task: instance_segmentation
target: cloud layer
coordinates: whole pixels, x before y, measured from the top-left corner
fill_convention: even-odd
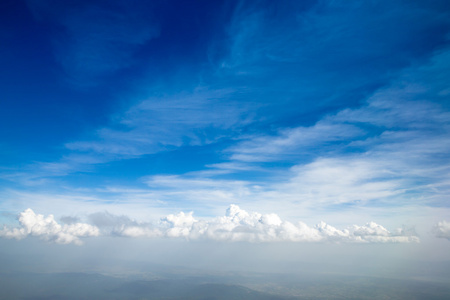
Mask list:
[[[0,237],[21,239],[30,236],[36,236],[44,240],[62,244],[76,243],[81,244],[80,238],[103,235],[110,236],[155,238],[159,237],[174,238],[184,238],[190,240],[208,240],[230,242],[321,242],[354,243],[402,243],[419,242],[419,238],[413,232],[402,229],[397,229],[391,232],[382,226],[373,222],[368,223],[362,226],[354,225],[342,230],[334,227],[323,222],[311,227],[302,222],[293,223],[283,220],[276,214],[263,214],[242,210],[236,205],[231,205],[226,211],[226,215],[207,220],[199,220],[193,217],[193,212],[172,214],[160,219],[159,224],[143,223],[134,221],[125,216],[115,216],[108,213],[97,213],[89,216],[89,221],[95,225],[80,223],[61,225],[57,223],[52,215],[45,217],[39,214],[35,214],[30,208],[19,214],[20,228],[9,228],[5,226],[0,232]]]
[[[437,238],[445,238],[449,240],[450,240],[450,222],[444,221],[440,221],[442,222],[438,222],[433,228],[433,232]]]
[[[83,242],[79,238],[86,237],[99,236],[99,230],[97,227],[84,223],[77,223],[66,225],[61,225],[55,221],[53,214],[45,217],[43,215],[34,213],[32,209],[26,209],[25,211],[21,212],[18,219],[21,227],[17,228],[7,228],[5,225],[0,232],[0,237],[22,239],[28,236],[36,236],[46,241],[49,241],[61,244],[68,244],[72,243],[80,245]]]
[[[376,242],[380,243],[393,242],[419,242],[419,238],[412,234],[408,233],[401,229],[390,232],[384,227],[373,222],[368,223],[362,226],[355,225],[346,229],[341,230],[322,222],[313,227],[310,227],[302,222],[293,223],[281,220],[277,214],[262,214],[255,212],[248,212],[239,208],[237,205],[231,205],[227,210],[225,216],[215,218],[209,221],[197,220],[193,218],[192,213],[187,215],[183,213],[176,215],[171,215],[166,218],[162,219],[162,223],[169,227],[163,234],[167,236],[180,237],[185,237],[191,239],[208,239],[221,241],[267,242],[355,242],[359,243]]]

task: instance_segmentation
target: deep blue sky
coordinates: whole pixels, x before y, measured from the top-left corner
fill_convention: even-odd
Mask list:
[[[244,227],[256,220],[268,226],[281,226],[272,213],[292,222],[303,221],[311,226],[322,220],[341,228],[373,221],[389,228],[389,236],[414,237],[419,236],[450,237],[448,194],[450,190],[450,87],[450,5],[447,1],[110,1],[4,0],[0,5],[0,206],[5,224],[13,225],[12,217],[29,208],[36,213],[82,221],[106,231],[89,216],[100,211],[127,216],[139,230],[138,236],[152,236],[146,224],[168,214],[193,211],[195,216],[209,218],[220,215],[231,204],[270,216],[236,221]],[[190,222],[166,221],[173,225],[196,233]],[[319,224],[314,230],[327,237],[337,235]],[[402,226],[414,230],[392,233]],[[227,216],[233,216],[233,205]]]

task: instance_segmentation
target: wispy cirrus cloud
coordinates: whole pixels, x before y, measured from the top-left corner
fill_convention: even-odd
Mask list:
[[[222,137],[230,137],[234,140],[247,139],[243,143],[231,145],[229,149],[233,159],[249,162],[289,159],[300,153],[306,156],[321,147],[325,151],[332,151],[353,141],[374,134],[355,120],[339,121],[337,116],[332,119],[323,119],[323,112],[339,111],[342,107],[354,107],[379,86],[386,85],[400,69],[445,43],[445,26],[449,24],[442,11],[442,18],[430,18],[440,10],[436,5],[395,3],[380,10],[379,15],[372,12],[383,4],[367,3],[343,7],[342,3],[321,2],[301,3],[294,1],[284,4],[242,3],[236,7],[227,27],[229,39],[217,41],[212,36],[210,49],[216,41],[223,46],[222,53],[212,65],[199,71],[203,88],[181,93],[154,92],[163,96],[152,96],[142,100],[131,99],[124,101],[132,104],[124,111],[116,113],[109,123],[77,140],[65,143],[67,152],[59,161],[38,164],[35,168],[43,171],[29,171],[38,177],[67,175],[94,165],[122,159],[135,158],[188,145],[203,145],[218,141]],[[37,17],[62,24],[68,41],[61,52],[67,61],[68,73],[92,73],[94,77],[126,67],[139,47],[158,35],[157,25],[145,12],[152,9],[151,5],[145,9],[129,4],[114,3],[104,8],[103,1],[71,6],[61,5],[54,1],[30,1],[29,5]],[[312,121],[315,125],[298,126]],[[252,139],[244,138],[257,132]],[[407,8],[408,14],[399,13]],[[271,16],[276,10],[278,17]],[[91,49],[95,49],[94,54],[89,54]],[[361,65],[365,65],[363,76]],[[40,180],[30,178],[28,182]]]
[[[327,149],[339,147],[339,143],[349,143],[354,140],[365,136],[365,131],[353,125],[349,124],[328,123],[327,121],[320,121],[313,126],[309,127],[299,127],[280,130],[277,135],[269,136],[256,136],[226,150],[231,154],[231,160],[249,162],[258,162],[295,159],[302,155],[306,155],[318,148],[324,151]]]
[[[449,24],[441,3],[414,3],[394,2],[387,6],[383,1],[352,4],[342,1],[312,1],[308,2],[288,1],[282,4],[266,2],[264,6],[253,2],[241,3],[236,10],[229,30],[233,40],[230,59],[226,66],[255,66],[255,61],[268,60],[293,63],[300,62],[307,71],[312,66],[326,69],[332,63],[336,71],[356,72],[358,62],[369,64],[375,69],[364,71],[377,72],[381,68],[406,61],[412,55],[417,55],[421,47],[411,47],[411,42],[415,45],[423,45],[423,39],[428,41],[430,47],[446,39],[434,31],[436,27],[443,28]],[[410,40],[411,36],[402,34],[405,28],[416,33],[431,32],[433,36],[419,35],[415,41]],[[285,17],[281,18],[273,17],[276,13]],[[320,57],[320,60],[308,60],[312,57]],[[413,22],[420,19],[425,21],[419,24]],[[311,76],[324,75],[323,73],[315,73]],[[433,19],[428,16],[441,16]],[[407,14],[399,12],[408,10]],[[343,66],[347,66],[347,70],[343,70]],[[397,30],[387,30],[395,27]],[[354,66],[348,63],[355,62]],[[391,52],[394,48],[398,51]],[[378,13],[374,14],[375,9]]]
[[[213,142],[221,137],[229,135],[233,128],[250,122],[242,115],[246,111],[246,107],[241,107],[235,102],[229,102],[225,101],[233,91],[227,90],[211,90],[199,88],[191,93],[185,93],[169,96],[153,97],[140,102],[124,113],[114,118],[112,126],[99,129],[93,141],[82,141],[69,143],[65,145],[71,150],[96,153],[106,156],[125,158],[149,154],[186,145],[201,145]]]
[[[221,61],[221,74],[236,85],[242,84],[248,89],[253,91],[259,102],[269,104],[266,111],[269,118],[297,118],[297,123],[302,123],[302,118],[309,122],[310,114],[317,114],[360,104],[363,97],[389,82],[396,73],[416,59],[427,55],[445,42],[447,38],[444,33],[449,25],[445,11],[437,5],[430,5],[424,2],[409,3],[401,2],[390,3],[376,2],[368,2],[351,5],[338,1],[313,1],[309,2],[287,1],[282,4],[269,2],[261,3],[244,2],[239,5],[229,26],[230,44],[230,54]],[[294,111],[286,110],[286,107],[295,107]],[[442,32],[438,33],[435,28],[442,28]]]
[[[223,138],[230,138],[244,126],[252,122],[252,116],[248,112],[248,105],[239,105],[236,101],[226,101],[235,91],[229,90],[211,90],[199,87],[193,91],[170,95],[155,96],[139,102],[123,113],[119,113],[111,117],[110,125],[99,129],[82,140],[66,143],[67,154],[63,156],[58,160],[47,162],[36,162],[23,168],[19,172],[5,174],[4,178],[30,185],[46,182],[49,177],[61,177],[78,172],[90,172],[94,166],[114,161],[130,159],[160,152],[173,150],[185,146],[200,146],[214,143]]]
[[[449,172],[450,168],[450,157],[447,150],[450,146],[450,115],[444,104],[449,100],[446,81],[442,75],[448,73],[449,51],[443,51],[432,58],[429,64],[411,68],[405,71],[401,77],[389,87],[380,90],[368,99],[366,104],[358,108],[342,110],[334,114],[330,114],[312,126],[303,126],[280,130],[276,135],[255,135],[226,150],[230,155],[230,161],[236,163],[266,163],[276,161],[290,162],[293,166],[288,180],[278,185],[276,189],[285,192],[284,196],[298,201],[335,202],[354,202],[370,200],[386,201],[394,196],[397,204],[415,201],[445,204],[445,196],[450,190]]]
[[[55,56],[65,71],[69,81],[76,85],[87,87],[96,86],[99,80],[133,64],[133,56],[140,46],[159,35],[159,28],[157,22],[151,16],[151,11],[144,5],[134,2],[133,4],[129,3],[112,2],[108,4],[101,1],[94,1],[65,4],[50,0],[41,1],[27,0],[28,5],[36,18],[41,21],[55,23],[63,28],[63,32],[54,37],[53,43]]]
[[[381,89],[359,108],[347,109],[326,116],[313,125],[287,128],[281,128],[276,135],[243,135],[223,153],[229,154],[229,160],[209,165],[199,171],[173,175],[151,175],[141,179],[148,186],[136,193],[125,190],[112,196],[122,202],[137,199],[151,203],[164,203],[187,209],[198,208],[204,213],[219,203],[246,203],[254,206],[259,203],[269,206],[282,202],[285,208],[334,209],[336,205],[355,205],[361,207],[374,206],[447,205],[446,198],[450,191],[450,166],[448,152],[450,145],[450,115],[443,104],[448,100],[449,94],[444,74],[448,72],[448,51],[443,51],[430,59],[429,63],[407,69],[400,78],[389,87]],[[129,158],[185,144],[207,143],[219,137],[223,130],[231,130],[240,123],[239,110],[228,112],[226,119],[220,113],[223,109],[217,99],[225,94],[206,94],[201,97],[194,96],[154,99],[139,104],[127,114],[118,117],[117,128],[106,130],[116,133],[91,141],[69,144],[87,163],[69,163],[62,169],[53,164],[49,165],[49,172],[72,172],[111,159]],[[186,135],[200,134],[207,127],[215,129],[207,139],[185,139]],[[185,101],[199,104],[191,106],[192,114],[182,114],[187,108]],[[283,165],[273,168],[274,162],[283,162]],[[231,178],[245,173],[245,179]],[[158,131],[159,126],[164,126],[168,130]],[[118,150],[114,146],[119,144],[124,146]],[[175,107],[173,113],[168,107]],[[96,195],[102,192],[92,191]],[[163,146],[159,141],[166,141]]]

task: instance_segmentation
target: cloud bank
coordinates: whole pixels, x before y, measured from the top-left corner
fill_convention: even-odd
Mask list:
[[[29,208],[20,213],[18,219],[21,227],[17,228],[12,228],[10,229],[5,226],[0,231],[0,237],[20,239],[30,236],[36,236],[46,241],[50,241],[61,244],[68,244],[73,243],[78,245],[82,245],[81,237],[99,236],[99,230],[97,227],[84,223],[77,223],[66,225],[61,225],[55,221],[53,214],[45,217],[43,215],[35,213]]]
[[[162,232],[163,235],[173,237],[184,237],[190,239],[207,239],[219,241],[246,242],[346,242],[367,243],[371,242],[382,243],[415,242],[419,242],[419,238],[412,233],[407,232],[402,229],[398,229],[393,232],[388,231],[386,228],[373,222],[368,223],[362,226],[355,225],[346,229],[341,230],[322,222],[313,227],[310,227],[302,222],[293,223],[281,220],[277,214],[262,214],[255,212],[248,212],[239,208],[237,205],[231,205],[227,210],[225,216],[217,217],[209,221],[193,219],[192,214],[179,213],[178,215],[171,215],[163,219],[161,223],[167,226],[166,230]]]
[[[438,222],[433,228],[433,232],[436,237],[441,238],[445,238],[449,240],[450,240],[450,222],[442,221],[440,222]]]
[[[193,212],[172,214],[160,219],[157,224],[136,222],[125,216],[115,216],[108,213],[97,213],[89,216],[89,221],[95,225],[84,223],[75,223],[63,225],[58,224],[52,215],[45,217],[39,214],[35,214],[30,208],[19,214],[20,228],[9,228],[5,226],[0,232],[0,237],[21,239],[30,236],[36,236],[44,240],[62,244],[82,244],[80,238],[103,235],[135,238],[139,237],[154,238],[184,238],[188,240],[208,240],[226,242],[324,242],[347,243],[403,243],[420,242],[414,232],[403,229],[398,229],[391,231],[373,221],[361,226],[354,225],[344,229],[338,229],[324,222],[311,227],[302,222],[292,223],[288,221],[284,221],[276,214],[263,214],[242,210],[236,205],[231,205],[226,211],[225,216],[216,217],[209,220],[201,220],[194,218]],[[447,236],[450,236],[450,224],[444,222]]]

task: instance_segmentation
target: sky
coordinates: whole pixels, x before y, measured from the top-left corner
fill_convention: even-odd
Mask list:
[[[341,254],[358,255],[362,261],[375,253],[383,253],[377,258],[450,261],[450,3],[444,0],[386,1],[111,1],[3,0],[0,4],[0,240],[4,259],[15,261],[49,247],[51,253],[74,253],[74,249],[99,256],[99,245],[108,245],[129,258],[121,243],[129,243],[140,258],[146,257],[141,249],[151,247],[156,261],[162,259],[180,264],[199,263],[213,246],[232,250],[227,256],[217,249],[207,261],[233,261],[237,266],[250,257],[274,267],[273,252],[292,260],[305,259],[299,252],[315,255],[317,263],[332,248]]]

